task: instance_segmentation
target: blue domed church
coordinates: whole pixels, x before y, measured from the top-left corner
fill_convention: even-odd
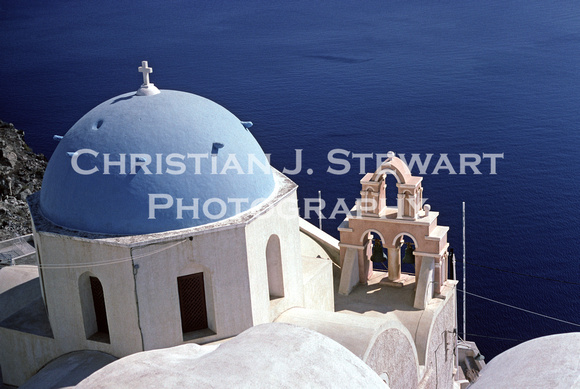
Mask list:
[[[148,79],[152,69],[142,61],[143,85],[136,91],[109,99],[88,112],[63,135],[54,137],[59,142],[48,164],[40,192],[28,196],[37,264],[0,267],[0,376],[6,384],[31,388],[73,387],[86,388],[178,387],[316,387],[415,388],[452,387],[457,380],[456,282],[447,278],[447,227],[437,225],[438,213],[423,205],[421,181],[392,152],[375,173],[368,173],[362,181],[361,197],[340,226],[340,242],[298,216],[296,184],[273,167],[250,131],[253,123],[241,120],[219,104],[191,93],[159,89]],[[417,274],[401,273],[403,235],[414,241]],[[378,240],[388,249],[388,272],[374,270],[371,262]],[[397,207],[387,207],[385,174],[394,174],[398,183]]]
[[[141,351],[178,345],[188,341],[206,343],[234,336],[255,325],[272,322],[280,313],[292,307],[305,305],[296,185],[269,165],[269,161],[250,131],[251,122],[242,122],[226,109],[210,100],[190,93],[157,89],[148,79],[148,65],[143,63],[144,82],[139,90],[109,99],[88,112],[63,137],[55,137],[59,142],[49,162],[40,191],[29,198],[38,260],[42,302],[45,308],[31,334],[11,332],[2,337],[8,343],[22,343],[18,357],[2,361],[3,378],[19,383],[57,356],[78,350],[97,350],[118,357]],[[328,279],[327,292],[311,294],[310,308],[332,309],[331,261],[325,260],[316,272]]]

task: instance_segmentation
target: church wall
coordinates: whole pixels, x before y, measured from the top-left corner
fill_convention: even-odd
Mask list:
[[[340,252],[339,241],[332,236],[321,230],[316,227],[309,222],[304,219],[300,218],[299,220],[301,233],[306,235],[312,239],[316,244],[324,250],[326,255],[322,255],[323,258],[327,256],[335,263],[340,265]],[[302,247],[303,252],[305,247]]]
[[[243,225],[234,225],[227,228],[219,228],[192,235],[181,234],[162,243],[134,248],[133,255],[139,268],[135,277],[137,288],[140,322],[145,350],[173,346],[188,341],[204,343],[236,335],[252,325],[249,292],[247,264],[245,254],[245,239]],[[183,335],[177,281],[177,277],[203,272],[209,331]]]
[[[42,367],[55,358],[65,353],[54,339],[0,327],[0,351],[0,367],[2,370],[2,378],[5,384],[17,386],[22,385]],[[4,352],[9,349],[11,352]]]
[[[296,208],[297,201],[296,192],[292,191],[266,212],[253,220],[246,226],[247,250],[247,255],[250,285],[253,325],[271,322],[282,312],[292,307],[304,305],[302,262],[300,252],[300,242],[299,217]],[[271,300],[269,295],[266,250],[268,241],[272,235],[277,235],[280,241],[282,261],[284,290],[284,297]]]
[[[442,388],[452,387],[453,379],[453,371],[455,364],[454,355],[455,337],[454,330],[456,326],[456,281],[447,281],[443,293],[445,300],[435,299],[427,307],[417,330],[416,339],[420,362],[425,365],[425,374],[419,385],[420,389]]]
[[[385,374],[388,378],[388,384],[390,389],[413,389],[417,388],[418,382],[418,363],[417,354],[411,337],[408,331],[402,324],[391,321],[386,324],[391,328],[384,329],[376,338],[369,348],[363,360],[379,375]]]
[[[302,258],[304,273],[303,277],[304,283],[304,308],[334,312],[334,293],[333,270],[333,264],[332,260],[323,258]]]
[[[5,266],[1,268],[0,275],[0,322],[18,311],[23,307],[37,299],[41,294],[38,278],[38,271],[36,267],[31,265],[18,265],[18,267],[14,266]]]
[[[41,282],[43,286],[49,319],[55,339],[64,352],[86,349],[102,351],[120,357],[142,350],[137,317],[132,266],[129,249],[118,246],[112,246],[90,239],[76,239],[63,235],[38,233],[35,237],[36,240],[40,239]],[[79,278],[86,273],[97,277],[101,283],[103,288],[110,342],[88,340],[83,317],[83,309],[79,287]]]
[[[133,248],[132,252],[135,264],[138,268],[135,277],[135,281],[139,314],[139,322],[142,334],[144,350],[173,346],[182,343],[183,339],[180,324],[179,302],[177,292],[177,277],[180,262],[191,255],[191,248],[188,241],[181,237],[177,240]],[[172,248],[175,244],[179,245]]]

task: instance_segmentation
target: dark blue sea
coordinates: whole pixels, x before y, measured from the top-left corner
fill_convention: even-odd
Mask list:
[[[152,80],[159,88],[183,90],[204,96],[228,108],[242,120],[252,120],[252,131],[278,170],[294,170],[296,149],[303,150],[302,172],[290,176],[299,186],[300,207],[305,214],[305,198],[317,197],[319,189],[328,206],[322,211],[328,218],[339,197],[352,205],[360,190],[361,153],[379,153],[418,154],[422,161],[434,154],[423,176],[424,195],[434,211],[440,212],[439,225],[450,225],[449,240],[458,257],[458,271],[461,278],[462,238],[462,202],[466,202],[467,291],[568,322],[580,323],[580,185],[577,178],[580,156],[580,3],[565,1],[339,1],[149,1],[105,0],[97,2],[24,0],[0,2],[0,118],[26,131],[26,140],[34,150],[50,156],[56,145],[51,136],[64,133],[85,113],[107,98],[138,89],[142,79],[136,68],[146,59],[153,68]],[[476,341],[487,359],[525,339],[561,332],[579,331],[578,327],[467,296],[467,339]],[[477,175],[469,168],[460,175],[461,154],[501,154],[492,173],[491,158],[482,158]],[[328,173],[328,167],[340,170],[344,166],[330,163],[329,154],[343,148],[344,152],[334,156],[352,165],[348,174]],[[341,217],[323,220],[323,229],[336,237]],[[446,154],[451,165],[432,174],[442,154]],[[373,171],[377,159],[367,158],[363,171]],[[319,220],[312,212],[310,220],[317,225]]]

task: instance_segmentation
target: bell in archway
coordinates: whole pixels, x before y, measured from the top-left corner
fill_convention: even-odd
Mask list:
[[[387,261],[387,257],[383,250],[383,247],[381,242],[380,239],[374,239],[371,260],[373,262],[383,262]]]
[[[402,263],[410,264],[414,264],[415,262],[415,257],[413,252],[414,252],[413,248],[411,243],[407,242],[406,241],[406,246],[404,258],[402,259]]]

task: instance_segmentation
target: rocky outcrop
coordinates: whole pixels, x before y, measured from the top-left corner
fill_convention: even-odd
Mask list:
[[[26,201],[26,197],[40,189],[47,161],[43,154],[35,154],[24,141],[24,132],[14,128],[13,124],[0,121],[0,240],[3,240],[30,233],[31,229],[30,215]]]

